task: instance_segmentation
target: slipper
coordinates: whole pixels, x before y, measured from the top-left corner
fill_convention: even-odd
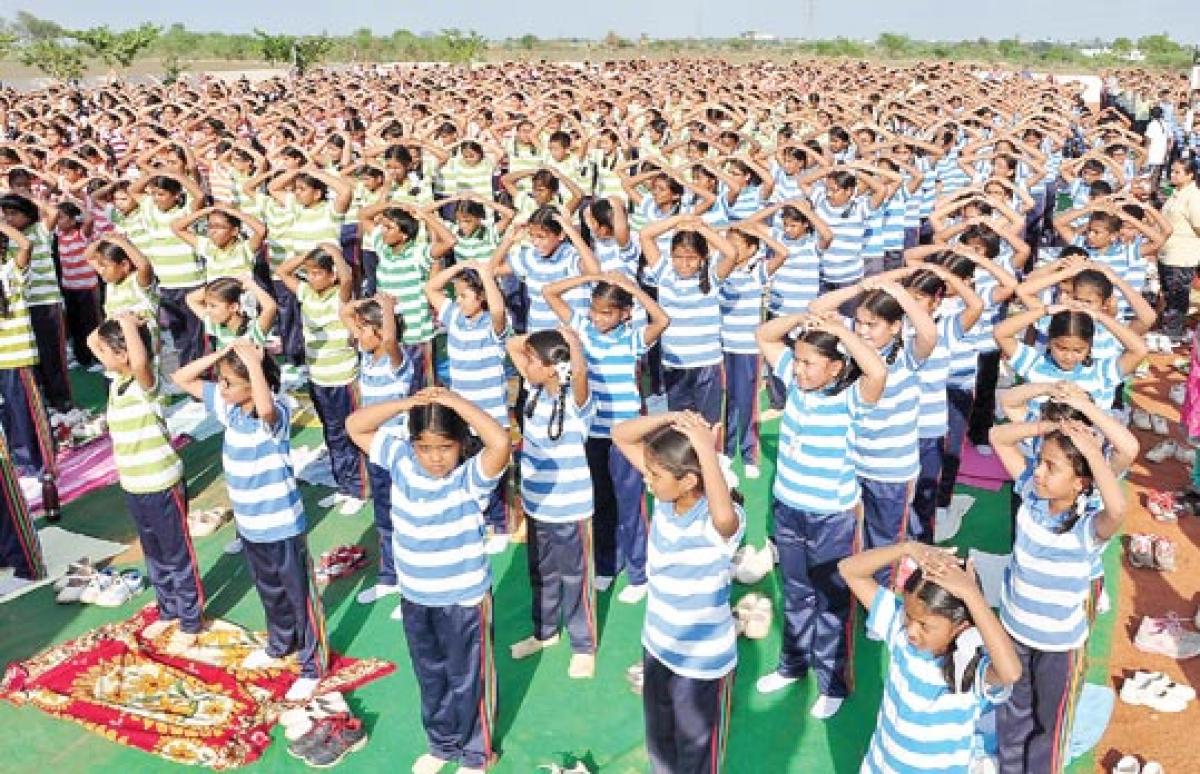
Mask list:
[[[1179,506],[1173,493],[1161,490],[1146,490],[1146,507],[1154,519],[1165,522],[1177,522]]]
[[[1154,545],[1153,536],[1139,533],[1128,534],[1127,556],[1130,566],[1134,568],[1154,568]]]
[[[1170,434],[1170,426],[1166,418],[1156,414],[1152,414],[1150,418],[1153,431],[1157,434],[1162,436],[1166,436]]]
[[[69,585],[71,585],[73,579],[79,579],[83,580],[85,585],[88,579],[97,572],[96,568],[92,565],[90,559],[84,557],[69,564],[66,573],[53,584],[53,588],[56,592],[62,590]]]
[[[1132,412],[1131,416],[1133,425],[1139,430],[1148,431],[1152,429],[1151,417],[1149,413],[1143,409],[1139,408],[1135,408]]]
[[[1160,463],[1169,458],[1174,457],[1177,451],[1177,444],[1173,441],[1168,439],[1160,442],[1144,455],[1147,460],[1154,463]],[[1153,418],[1158,420],[1158,417]]]
[[[1174,571],[1176,567],[1176,553],[1174,543],[1168,538],[1161,536],[1155,536],[1152,541],[1153,545],[1153,551],[1154,565],[1158,570],[1166,572]]]

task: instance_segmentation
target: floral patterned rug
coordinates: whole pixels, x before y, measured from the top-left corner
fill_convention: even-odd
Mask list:
[[[246,655],[265,643],[265,636],[224,621],[214,621],[193,646],[182,652],[171,648],[174,624],[152,641],[143,636],[144,629],[158,618],[153,603],[128,620],[100,627],[74,640],[52,647],[28,660],[9,665],[0,684],[0,698],[17,705],[29,704],[55,716],[73,721],[115,742],[150,752],[171,761],[222,770],[242,766],[259,758],[271,742],[270,730],[287,705],[282,698],[299,671],[294,662],[281,669],[243,671],[238,666]],[[391,673],[395,667],[390,662],[374,659],[353,659],[335,654],[317,692],[346,691]]]

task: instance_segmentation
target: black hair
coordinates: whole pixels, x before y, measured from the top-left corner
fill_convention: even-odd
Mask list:
[[[1072,285],[1074,295],[1082,287],[1093,288],[1104,301],[1108,301],[1112,296],[1114,288],[1112,281],[1101,271],[1093,269],[1085,269],[1074,277]]]
[[[1092,317],[1085,312],[1074,310],[1063,310],[1052,315],[1049,324],[1047,334],[1047,340],[1052,341],[1060,337],[1069,336],[1080,338],[1091,346],[1094,340],[1095,323]],[[1090,354],[1084,361],[1084,365],[1091,365],[1092,358]]]
[[[246,290],[240,280],[230,277],[222,277],[209,282],[205,289],[206,294],[214,294],[223,302],[227,304],[237,303],[241,304],[242,295]],[[250,321],[248,315],[242,314],[242,322],[234,332],[235,336],[242,336],[248,328]]]
[[[663,426],[645,437],[644,446],[646,456],[665,469],[676,479],[680,479],[689,474],[696,477],[698,488],[703,489],[703,474],[698,456],[691,442],[685,434],[671,426]],[[730,489],[730,495],[734,502],[740,505],[745,501],[742,495],[735,489]]]
[[[148,185],[166,192],[174,197],[176,206],[182,203],[184,191],[183,185],[175,178],[164,175],[155,175],[149,179]]]
[[[606,199],[596,199],[590,204],[589,211],[590,215],[595,221],[597,225],[603,227],[609,231],[614,231],[614,209],[610,201]]]
[[[383,326],[383,309],[376,299],[368,299],[355,307],[355,318],[380,332]],[[403,316],[395,313],[396,333],[397,341],[401,341],[404,335],[405,327]]]
[[[302,183],[308,187],[318,191],[322,200],[328,195],[328,185],[322,180],[306,172],[300,172],[294,177],[294,181]]]
[[[1059,260],[1072,256],[1090,257],[1087,250],[1081,246],[1077,245],[1068,245],[1063,247],[1059,255]]]
[[[537,226],[546,229],[556,236],[561,236],[564,232],[562,225],[559,221],[559,214],[556,208],[550,205],[544,205],[537,208],[529,217],[528,222],[529,226]]]
[[[834,334],[824,331],[805,328],[793,343],[793,353],[795,344],[803,343],[813,347],[819,354],[828,359],[842,362],[842,368],[836,379],[825,391],[831,395],[836,395],[842,392],[859,378],[862,372],[857,362],[849,355],[840,339]]]
[[[904,278],[901,286],[939,301],[946,295],[947,286],[944,280],[935,273],[927,269],[920,269]]]
[[[560,363],[569,363],[571,358],[571,350],[566,340],[558,330],[541,330],[527,335],[526,346],[544,365],[554,366]],[[564,428],[567,396],[571,389],[569,373],[567,378],[560,383],[560,389],[547,426],[547,433],[550,440],[556,441],[561,437]],[[528,400],[525,410],[525,418],[531,418],[534,414],[537,403],[545,388],[539,386],[537,392]]]
[[[876,289],[863,294],[857,308],[864,308],[874,316],[882,319],[889,323],[896,323],[903,320],[905,313],[903,307],[893,296],[882,290]],[[902,327],[896,334],[889,347],[885,360],[888,366],[893,364],[903,349]]]
[[[306,255],[303,263],[313,263],[319,268],[325,271],[334,272],[336,264],[333,255],[324,248],[320,247],[316,247],[309,251]]]
[[[626,290],[620,286],[601,281],[595,284],[591,294],[591,301],[607,301],[622,310],[630,310],[634,305],[633,296]]]
[[[933,580],[925,577],[922,571],[918,566],[906,580],[903,589],[906,594],[910,594],[922,603],[930,613],[946,619],[954,626],[965,623],[969,626],[975,626],[968,607],[962,600],[939,585]],[[952,641],[942,661],[942,672],[950,691],[956,693],[968,693],[973,689],[979,664],[984,654],[982,648],[977,648],[966,667],[961,684],[956,684],[955,678],[954,641]]]
[[[680,229],[676,231],[671,240],[670,248],[672,252],[677,248],[681,247],[694,250],[702,257],[698,273],[699,289],[703,295],[707,295],[713,290],[709,270],[709,247],[708,242],[704,235],[697,231]]]
[[[232,373],[242,380],[249,381],[250,377],[249,371],[238,352],[229,349],[217,361],[217,367],[223,366],[229,368]],[[261,366],[263,374],[272,393],[279,393],[281,383],[279,367],[272,356],[264,351],[262,355]]]
[[[412,241],[418,234],[420,230],[420,224],[409,212],[402,208],[396,207],[390,207],[385,209],[380,213],[382,217],[392,222],[404,235],[407,241]]]
[[[963,231],[960,237],[960,241],[965,244],[969,242],[978,241],[982,243],[984,256],[993,261],[1000,254],[1000,238],[993,229],[984,224],[974,224]]]
[[[114,352],[123,353],[127,352],[128,346],[122,326],[118,320],[110,318],[101,323],[96,330],[97,337],[102,341]],[[152,351],[152,338],[148,326],[140,323],[137,327],[139,336],[147,352]]]
[[[27,197],[13,192],[0,197],[0,211],[13,211],[24,217],[28,222],[27,226],[36,223],[41,215],[36,203]]]
[[[453,277],[453,281],[461,282],[473,291],[480,300],[482,309],[487,310],[488,306],[486,296],[486,289],[482,279],[477,270],[473,268],[466,268]]]
[[[1063,452],[1075,475],[1086,480],[1085,486],[1077,497],[1069,517],[1054,530],[1059,534],[1064,534],[1070,532],[1086,512],[1087,502],[1094,489],[1094,478],[1090,464],[1068,435],[1056,429],[1043,436],[1040,454],[1044,454],[1045,446],[1052,442],[1056,443]]]
[[[558,177],[548,169],[538,169],[531,177],[531,186],[543,187],[555,195],[559,191],[560,185]]]
[[[471,200],[459,201],[455,209],[455,215],[464,214],[479,219],[481,222],[487,215],[487,210],[481,202]]]
[[[813,229],[810,219],[799,209],[793,205],[783,205],[779,211],[779,215],[782,220],[802,223],[810,233]]]
[[[459,444],[462,449],[460,463],[474,454],[480,445],[478,439],[471,433],[469,424],[454,410],[435,401],[413,407],[409,412],[408,423],[410,438],[416,441],[426,433],[441,436]]]

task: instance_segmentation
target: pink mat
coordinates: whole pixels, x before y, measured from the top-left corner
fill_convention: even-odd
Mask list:
[[[89,443],[61,452],[58,457],[58,483],[60,503],[64,505],[79,497],[106,486],[117,483],[118,477],[113,456],[111,437],[107,433]],[[41,510],[42,504],[40,492],[27,502],[31,511]],[[177,450],[191,441],[187,436],[178,436],[172,440],[172,444]]]
[[[962,450],[960,470],[957,479],[957,483],[992,491],[999,491],[1004,484],[1012,480],[996,455],[989,456],[981,455],[970,442],[964,442]]]

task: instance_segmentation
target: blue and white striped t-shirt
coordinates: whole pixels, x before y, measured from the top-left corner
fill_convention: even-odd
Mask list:
[[[883,208],[882,231],[883,251],[900,251],[904,249],[905,230],[907,226],[909,194],[902,183],[894,195],[886,201]]]
[[[739,193],[732,204],[728,204],[728,200],[725,198],[728,192],[722,184],[722,190],[718,197],[727,202],[727,209],[729,221],[736,222],[750,218],[762,208],[763,204],[761,194],[761,187],[757,185],[746,185]]]
[[[623,247],[614,238],[594,240],[593,250],[603,272],[616,271],[631,277],[636,276],[640,251],[638,238],[636,234],[631,233],[628,244]]]
[[[399,400],[408,396],[411,391],[413,372],[410,360],[402,355],[402,362],[398,367],[393,365],[390,357],[386,355],[380,356],[365,351],[360,353],[359,384],[361,401],[365,407],[389,401]],[[385,425],[401,425],[406,421],[407,413],[401,412],[387,421]]]
[[[1119,366],[1119,358],[1091,358],[1090,364],[1079,364],[1071,371],[1062,370],[1054,361],[1051,355],[1017,341],[1017,349],[1009,362],[1015,374],[1030,383],[1044,384],[1065,381],[1073,382],[1088,392],[1097,406],[1108,407],[1112,405],[1116,390],[1123,381]],[[1043,398],[1031,400],[1029,406],[1030,416],[1035,419]]]
[[[815,214],[827,223],[833,234],[833,240],[821,256],[821,280],[828,283],[846,284],[856,282],[862,278],[864,273],[862,252],[866,241],[869,206],[865,197],[855,197],[843,206],[830,205],[824,187],[813,187],[813,209]]]
[[[576,314],[572,321],[573,328],[578,331],[588,364],[589,386],[595,405],[595,415],[592,421],[590,433],[591,437],[610,438],[612,428],[617,422],[636,417],[641,414],[641,400],[636,379],[638,359],[648,350],[645,340],[646,323],[633,318],[607,332],[600,331],[586,316]]]
[[[1014,483],[1014,490],[1023,500],[1017,516],[1015,541],[1010,562],[1006,570],[1001,594],[1000,621],[1014,639],[1032,648],[1054,652],[1068,651],[1081,647],[1088,637],[1088,623],[1085,606],[1090,590],[1092,559],[1097,543],[1094,533],[1094,518],[1103,506],[1094,498],[1087,498],[1084,512],[1068,532],[1059,533],[1060,526],[1073,517],[1071,513],[1050,514],[1048,500],[1038,496],[1032,479],[1037,460],[1030,460],[1029,466]]]
[[[927,359],[916,371],[920,389],[918,431],[920,439],[942,438],[948,431],[947,385],[949,378],[952,356],[955,348],[962,347],[964,335],[961,326],[961,310],[958,314],[940,315],[934,318],[938,336],[936,345]]]
[[[721,319],[720,335],[722,351],[728,353],[757,355],[756,331],[762,320],[762,310],[764,291],[768,279],[765,251],[761,251],[745,266],[737,267],[721,282],[719,291]]]
[[[542,256],[532,244],[524,244],[514,247],[510,252],[508,258],[513,274],[525,283],[529,296],[529,304],[527,328],[529,332],[556,329],[562,324],[550,307],[543,294],[544,288],[551,283],[580,274],[580,257],[577,250],[571,243],[563,241],[550,256]],[[586,311],[589,302],[586,289],[576,288],[564,295],[564,299],[573,309]]]
[[[976,667],[972,689],[967,692],[953,692],[947,684],[943,671],[944,658],[917,649],[909,642],[901,598],[885,588],[879,588],[870,606],[866,629],[886,644],[890,662],[874,733],[859,774],[969,774],[973,757],[976,724],[982,714],[1008,699],[1011,690],[1006,686],[993,687],[986,684],[986,675],[991,663],[990,657],[984,653]]]
[[[466,317],[456,302],[446,297],[438,310],[438,320],[447,330],[447,355],[449,370],[449,387],[484,411],[504,428],[510,426],[507,405],[507,383],[504,366],[504,350],[503,337],[495,333],[490,313],[484,309],[472,319]]]
[[[822,391],[802,391],[794,380],[794,353],[790,349],[783,351],[771,367],[788,391],[779,433],[779,452],[772,496],[792,508],[814,513],[837,513],[851,509],[859,502],[860,490],[848,443],[852,423],[866,415],[869,407],[861,401],[858,385],[854,384],[835,395]]]
[[[277,420],[271,425],[224,401],[214,383],[206,382],[202,390],[205,408],[225,427],[222,452],[222,465],[239,536],[252,543],[266,543],[280,541],[303,533],[306,525],[305,514],[290,460],[290,411],[279,397],[272,398]]]
[[[664,365],[673,368],[695,368],[722,363],[720,344],[721,320],[719,294],[720,284],[715,271],[716,258],[709,256],[709,293],[703,294],[700,289],[699,275],[683,278],[676,272],[669,256],[665,254],[657,266],[646,272],[643,279],[646,284],[659,287],[658,303],[672,320],[661,338]]]
[[[783,244],[788,250],[788,256],[772,277],[768,297],[768,308],[772,313],[780,316],[807,313],[809,305],[820,295],[820,280],[821,256],[815,235],[810,233],[797,240],[788,240],[781,227],[772,228],[772,236]]]
[[[1095,325],[1091,351],[1093,359],[1119,359],[1125,351],[1125,347],[1119,341],[1108,329],[1101,325]],[[1034,327],[1036,334],[1035,344],[1045,352],[1049,340],[1048,335],[1050,317],[1046,316],[1038,320]]]
[[[431,477],[417,459],[406,433],[401,428],[383,427],[375,433],[369,453],[370,462],[389,471],[391,479],[392,548],[398,584],[405,599],[424,606],[475,605],[489,592],[492,580],[490,566],[484,551],[484,507],[501,476],[487,477],[481,468],[481,454],[476,454],[442,478]]]
[[[655,502],[648,540],[646,570],[648,582],[647,606],[642,635],[642,644],[645,650],[677,674],[691,679],[710,680],[723,677],[734,669],[737,659],[736,634],[730,605],[732,557],[742,538],[745,526],[745,514],[735,505],[740,525],[732,537],[724,539],[712,524],[707,498],[702,497],[683,514],[676,513],[673,503]]]
[[[900,483],[915,480],[919,471],[918,425],[919,417],[920,387],[916,373],[922,364],[913,353],[913,342],[903,344],[888,367],[888,373],[884,392],[877,404],[851,426],[852,457],[860,477],[874,481]],[[885,363],[888,358],[884,352]]]
[[[528,517],[547,523],[570,523],[586,520],[593,515],[593,489],[585,448],[595,410],[595,399],[590,395],[582,407],[576,406],[572,390],[564,385],[565,395],[562,434],[556,441],[549,438],[551,414],[560,398],[533,388],[529,390],[526,407],[536,400],[533,415],[526,418],[523,430],[523,443],[521,453],[521,481],[525,512]]]

